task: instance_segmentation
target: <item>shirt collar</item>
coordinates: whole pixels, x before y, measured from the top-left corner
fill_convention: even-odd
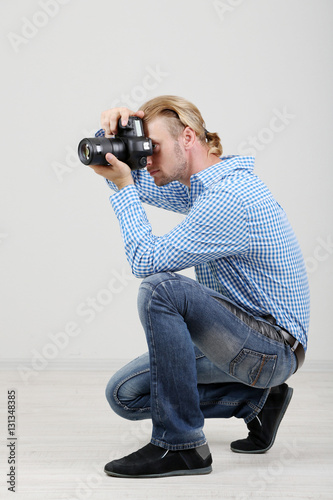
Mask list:
[[[245,156],[232,155],[221,157],[221,161],[191,176],[191,199],[195,198],[205,190],[236,171],[240,170],[244,170],[250,173],[253,173],[255,158],[252,156]]]
[[[255,158],[252,156],[245,156],[232,155],[221,157],[221,161],[197,173],[192,175],[190,180],[191,184],[190,193],[191,205],[200,194],[213,185],[219,182],[224,178],[232,174],[237,171],[242,170],[252,173],[254,169]]]

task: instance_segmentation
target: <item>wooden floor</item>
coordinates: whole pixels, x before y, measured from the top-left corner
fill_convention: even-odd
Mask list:
[[[103,471],[104,464],[114,458],[119,458],[144,445],[149,441],[151,430],[150,421],[134,422],[124,421],[110,410],[104,397],[104,387],[111,374],[103,371],[78,372],[43,371],[25,386],[15,372],[0,372],[1,388],[0,498],[12,498],[28,500],[74,500],[171,499],[232,499],[236,500],[259,499],[333,499],[333,434],[332,429],[333,395],[333,372],[300,372],[291,379],[290,384],[294,389],[294,396],[281,426],[274,446],[268,453],[261,455],[246,455],[231,453],[229,444],[232,440],[247,436],[245,424],[237,420],[206,420],[205,430],[213,457],[213,471],[210,475],[151,479],[123,479],[106,476]],[[7,390],[13,388],[17,391],[16,493],[7,492],[6,475],[9,471],[7,440]]]

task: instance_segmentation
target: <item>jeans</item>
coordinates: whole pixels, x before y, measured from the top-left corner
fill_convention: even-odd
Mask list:
[[[280,385],[295,372],[297,364],[296,358],[290,347],[279,332],[279,327],[272,325],[269,319],[254,317],[222,295],[185,276],[170,272],[162,272],[142,280],[138,296],[138,311],[146,336],[149,352],[129,363],[112,377],[106,388],[106,397],[112,409],[122,417],[133,420],[151,418],[153,425],[151,443],[169,450],[189,449],[205,444],[206,440],[203,430],[204,418],[243,418],[247,424],[260,412],[264,405],[271,387]]]

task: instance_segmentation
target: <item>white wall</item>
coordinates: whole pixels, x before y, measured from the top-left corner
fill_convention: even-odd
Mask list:
[[[103,180],[77,160],[76,151],[79,140],[99,128],[99,114],[117,101],[137,107],[148,98],[167,93],[181,95],[193,101],[201,110],[209,130],[220,132],[225,153],[256,153],[256,174],[266,182],[286,211],[300,242],[308,267],[312,298],[312,314],[308,359],[313,361],[332,360],[333,346],[331,322],[333,264],[331,147],[332,141],[332,26],[333,3],[327,0],[226,0],[218,2],[203,0],[128,0],[124,1],[104,0],[19,0],[1,3],[1,49],[2,53],[0,258],[1,262],[1,358],[4,365],[32,367],[105,365],[106,360],[131,358],[146,350],[145,338],[136,314],[136,298],[139,280],[132,278],[123,251],[118,224],[108,200],[109,191]],[[147,207],[155,233],[162,234],[179,222],[182,217]],[[94,311],[88,301],[97,298],[98,311]],[[110,283],[114,292],[104,292]]]

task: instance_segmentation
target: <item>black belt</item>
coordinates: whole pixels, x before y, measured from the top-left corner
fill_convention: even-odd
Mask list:
[[[305,358],[305,352],[303,347],[301,343],[298,341],[290,334],[286,331],[282,329],[280,331],[283,336],[287,342],[291,347],[291,349],[294,353],[296,357],[297,361],[297,366],[295,371],[296,371],[303,365]]]

